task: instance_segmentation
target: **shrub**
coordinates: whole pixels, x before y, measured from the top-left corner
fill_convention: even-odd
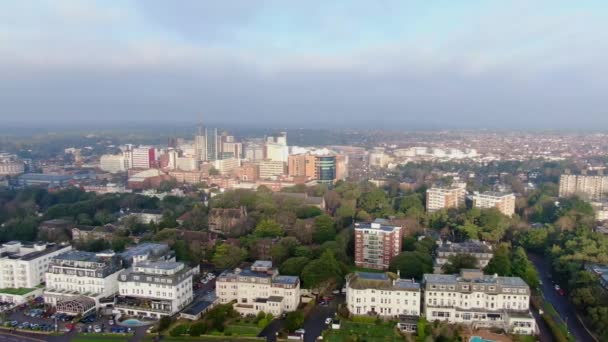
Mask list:
[[[196,337],[199,336],[207,331],[207,325],[203,322],[199,322],[194,324],[190,327],[189,335],[192,336]]]
[[[177,337],[188,333],[189,330],[189,326],[186,324],[182,324],[178,325],[171,330],[170,335],[173,337]]]

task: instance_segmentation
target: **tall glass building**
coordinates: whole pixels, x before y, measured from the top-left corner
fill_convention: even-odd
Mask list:
[[[316,163],[316,178],[318,183],[332,185],[336,177],[336,156],[317,156]]]

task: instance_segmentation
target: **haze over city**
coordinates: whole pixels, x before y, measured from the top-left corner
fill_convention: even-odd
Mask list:
[[[336,1],[308,1],[302,2],[233,0],[215,1],[159,1],[153,0],[101,1],[52,0],[46,1],[3,1],[0,12],[0,117],[5,124],[87,124],[93,122],[109,125],[132,122],[189,124],[199,122],[280,127],[502,128],[561,129],[565,128],[604,129],[608,123],[605,96],[607,86],[605,57],[608,45],[607,25],[608,7],[603,1]]]

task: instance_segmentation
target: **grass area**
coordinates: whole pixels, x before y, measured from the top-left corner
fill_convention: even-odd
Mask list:
[[[343,319],[340,330],[329,330],[324,335],[324,341],[339,342],[348,340],[350,336],[356,336],[361,340],[369,342],[380,342],[403,341],[403,337],[395,331],[394,326],[384,323],[379,325],[364,323],[358,323],[350,321],[344,321]]]
[[[261,329],[257,327],[257,325],[253,323],[241,322],[234,322],[227,325],[224,332],[211,332],[211,335],[221,336],[225,336],[226,333],[236,336],[251,337],[256,337],[261,331]]]
[[[88,335],[83,335],[81,334],[71,340],[71,342],[101,342],[128,341],[128,340],[131,336],[118,335],[114,336],[110,336]]]
[[[205,341],[216,341],[229,342],[252,341],[264,341],[264,338],[250,337],[245,337],[223,336],[204,335],[197,337],[174,337],[166,336],[162,338],[161,342],[170,342]],[[154,337],[147,337],[142,341],[147,342],[152,342]]]
[[[24,295],[31,292],[35,290],[36,289],[30,288],[3,288],[5,289],[0,289],[0,293],[4,294],[15,295]]]
[[[541,304],[544,312],[542,316],[545,321],[549,327],[554,337],[558,341],[574,341],[573,337],[569,335],[567,327],[553,306],[549,302],[545,301]]]

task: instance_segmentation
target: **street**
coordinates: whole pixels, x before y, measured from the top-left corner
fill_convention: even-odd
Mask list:
[[[335,295],[328,305],[316,305],[304,323],[303,328],[305,329],[304,340],[306,342],[312,342],[316,340],[328,326],[325,323],[326,318],[330,317],[333,318],[337,310],[338,305],[344,303],[345,298],[344,295]],[[267,341],[272,342],[276,341],[276,333],[280,331],[283,327],[283,319],[275,319],[259,335],[261,337],[266,337]]]
[[[566,296],[560,296],[555,289],[550,276],[551,272],[551,268],[550,261],[543,256],[529,253],[529,258],[535,265],[538,271],[543,284],[541,287],[542,295],[546,301],[553,305],[563,321],[566,322],[569,331],[575,339],[577,341],[594,341],[594,340],[576,316],[574,306],[568,300]]]

